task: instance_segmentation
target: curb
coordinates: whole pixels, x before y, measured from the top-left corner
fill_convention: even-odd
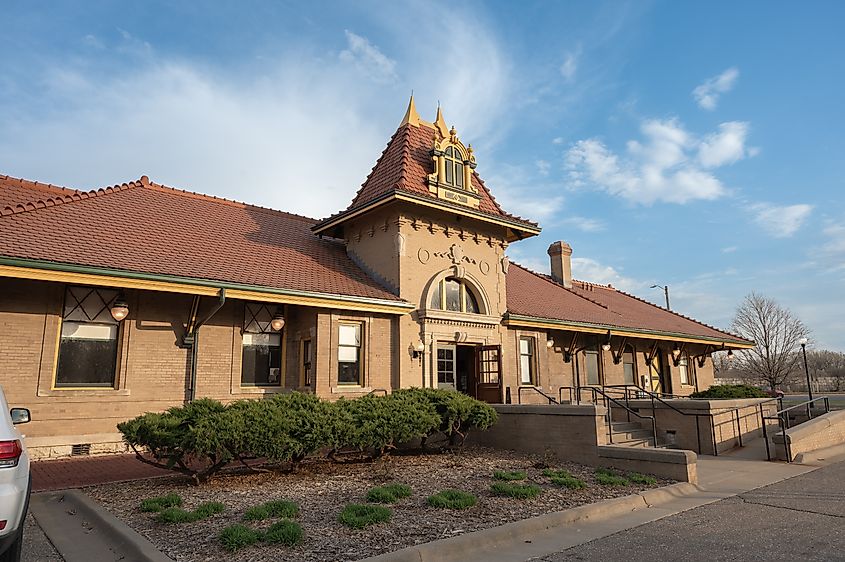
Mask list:
[[[647,509],[701,491],[698,487],[689,483],[679,483],[635,494],[562,511],[554,512],[458,536],[417,545],[392,552],[365,559],[371,562],[422,562],[449,561],[462,562],[471,554],[477,557],[481,551],[492,551],[501,546],[529,540],[537,534],[580,521],[601,520],[643,509]]]
[[[79,490],[72,489],[59,492],[49,492],[33,494],[30,510],[38,523],[65,562],[90,562],[94,560],[111,560],[147,562],[172,562],[170,558],[161,553],[153,544],[110,513],[88,496]]]

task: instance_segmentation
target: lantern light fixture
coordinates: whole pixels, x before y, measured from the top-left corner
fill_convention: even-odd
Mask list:
[[[547,348],[553,348],[555,344],[554,340],[550,338],[548,340],[547,338],[546,344]]]
[[[281,311],[282,310],[277,309],[270,323],[271,328],[275,331],[281,331],[284,327],[286,323],[285,319]]]
[[[115,299],[110,308],[110,315],[118,322],[120,322],[128,316],[129,312],[129,308],[125,298],[122,292],[120,292]]]
[[[679,358],[681,354],[681,349],[679,346],[675,345],[675,346],[672,350],[672,354],[675,359]]]

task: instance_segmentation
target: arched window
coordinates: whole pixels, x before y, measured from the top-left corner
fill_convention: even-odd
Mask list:
[[[464,188],[464,183],[463,156],[458,148],[450,146],[445,149],[445,180],[447,184],[460,188]]]
[[[434,309],[479,314],[480,310],[477,299],[473,292],[464,281],[450,277],[439,282],[437,287],[432,294],[430,306]]]

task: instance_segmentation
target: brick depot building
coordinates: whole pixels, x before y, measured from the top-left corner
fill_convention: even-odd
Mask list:
[[[439,110],[433,124],[419,118],[412,99],[403,121],[349,207],[323,221],[161,186],[146,178],[88,193],[0,175],[0,378],[10,403],[31,408],[34,420],[27,428],[27,444],[36,457],[122,450],[116,423],[144,412],[161,410],[201,396],[228,401],[297,390],[332,399],[406,387],[448,387],[490,402],[547,401],[536,389],[557,398],[560,387],[634,384],[681,396],[713,384],[712,351],[748,347],[749,342],[609,287],[571,279],[569,245],[558,241],[549,248],[552,276],[538,274],[507,260],[507,245],[541,232],[537,224],[504,212],[479,177],[473,152],[448,128]]]

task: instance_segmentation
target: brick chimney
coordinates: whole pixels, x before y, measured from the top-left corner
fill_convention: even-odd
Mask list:
[[[548,253],[550,257],[551,269],[551,275],[554,280],[567,288],[571,288],[572,284],[571,261],[572,249],[570,245],[562,241],[558,241],[551,244],[548,249]]]

